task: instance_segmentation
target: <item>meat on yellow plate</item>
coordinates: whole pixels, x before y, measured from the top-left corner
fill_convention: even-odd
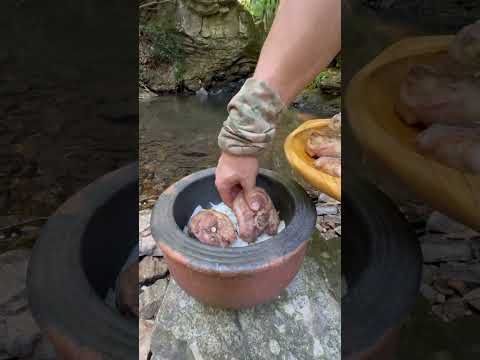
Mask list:
[[[474,174],[480,174],[480,127],[461,127],[435,124],[418,135],[417,140],[417,146],[420,152],[430,155],[445,165]]]

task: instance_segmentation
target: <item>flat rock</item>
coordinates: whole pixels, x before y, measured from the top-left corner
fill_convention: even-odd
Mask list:
[[[335,205],[327,205],[321,204],[323,205],[319,205],[316,207],[316,211],[318,216],[329,215],[336,215],[339,211],[338,212],[338,207]]]
[[[450,280],[460,280],[469,283],[480,284],[480,263],[468,263],[452,262],[440,264],[438,275],[439,278]]]
[[[140,307],[139,314],[141,319],[149,320],[154,318],[163,300],[168,283],[167,279],[160,279],[150,286],[144,287],[143,291],[139,294],[139,303]]]
[[[424,283],[420,285],[420,292],[424,298],[433,304],[434,303],[441,303],[445,301],[445,299],[444,295],[438,292],[431,286]]]
[[[448,234],[451,233],[464,233],[465,235],[469,234],[472,235],[476,233],[473,230],[466,226],[458,222],[439,212],[434,211],[429,217],[427,221],[426,227],[427,231],[432,232],[436,232]]]
[[[168,267],[164,259],[162,258],[150,256],[146,256],[140,261],[138,275],[140,284],[149,284],[153,283],[157,280],[166,276],[168,272]]]
[[[465,301],[477,310],[480,311],[480,288],[476,288],[478,289],[473,290],[465,295],[464,297]]]
[[[27,310],[17,315],[6,317],[5,323],[7,330],[7,335],[4,341],[4,347],[6,352],[13,357],[20,357],[30,355],[33,353],[35,343],[40,339],[41,335],[40,331],[29,310]]]
[[[301,269],[293,281],[277,300],[271,303],[239,311],[220,309],[202,304],[186,294],[172,279],[169,283],[166,294],[156,319],[156,327],[153,334],[151,347],[153,360],[178,359],[212,360],[235,359],[263,360],[278,359],[340,359],[340,305],[330,294],[318,270],[318,265],[313,259],[306,257]]]
[[[447,280],[447,284],[450,288],[454,290],[461,295],[463,295],[467,292],[467,288],[465,282],[460,280],[450,279],[452,280]]]
[[[141,319],[139,321],[139,360],[147,360],[149,357],[151,343],[151,339],[153,331],[155,327],[154,321]]]
[[[0,297],[0,316],[13,315],[21,311],[27,307],[26,282],[26,273],[30,254],[30,250],[15,250],[4,253],[0,255],[0,282],[1,286]]]
[[[422,282],[428,284],[428,285],[432,284],[436,277],[438,272],[438,267],[434,265],[432,265],[424,264],[422,270]]]
[[[438,279],[434,281],[433,286],[438,292],[444,295],[449,296],[454,294],[454,289],[453,289],[448,286],[448,280],[444,279]]]
[[[151,209],[140,210],[139,215],[139,256],[164,256],[153,238],[150,227]]]
[[[326,194],[322,193],[320,193],[318,197],[318,202],[328,203],[335,204],[339,204],[339,202],[335,199],[331,197]]]
[[[469,241],[440,239],[435,238],[433,239],[425,240],[421,243],[421,247],[425,264],[426,263],[443,262],[450,261],[467,261],[472,259],[472,250]]]
[[[449,299],[443,304],[443,309],[444,315],[447,321],[451,321],[461,317],[465,316],[468,310],[462,298],[458,297],[453,297]]]

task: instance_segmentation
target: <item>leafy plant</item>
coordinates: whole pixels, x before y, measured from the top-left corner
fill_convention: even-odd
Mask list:
[[[267,34],[272,25],[279,2],[279,0],[240,0],[240,2],[252,15],[256,24],[260,23],[263,27]]]
[[[154,59],[158,61],[163,63],[174,64],[179,61],[183,60],[185,56],[181,48],[178,44],[178,40],[174,34],[170,32],[162,31],[163,30],[157,31],[153,26],[153,29],[147,27],[146,31],[150,36],[152,40],[152,55]]]

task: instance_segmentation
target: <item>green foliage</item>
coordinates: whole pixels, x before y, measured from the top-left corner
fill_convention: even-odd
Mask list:
[[[185,63],[182,59],[182,61],[177,61],[175,64],[175,78],[177,82],[180,82],[185,74],[186,69],[185,68]]]
[[[318,74],[314,80],[306,88],[313,89],[321,89],[327,92],[337,92],[341,85],[341,69],[337,66],[337,62],[335,64]]]
[[[246,10],[250,12],[253,17],[255,22],[262,25],[267,34],[272,25],[279,2],[279,0],[239,0]]]
[[[178,62],[183,62],[185,55],[178,43],[178,39],[173,32],[166,31],[158,25],[149,23],[140,29],[152,40],[152,55],[153,59],[161,63],[174,64]]]

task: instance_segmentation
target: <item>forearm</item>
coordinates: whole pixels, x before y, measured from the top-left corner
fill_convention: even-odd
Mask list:
[[[278,93],[285,104],[289,104],[333,59],[339,52],[341,48],[341,0],[280,0],[280,4],[270,32],[264,45],[253,77],[266,82],[270,87]]]
[[[229,117],[225,122],[219,136],[219,145],[222,150],[234,155],[246,155],[259,156],[271,142],[275,133],[275,126],[281,112],[310,81],[324,68],[328,65],[340,50],[341,37],[340,16],[341,0],[281,0],[272,28],[264,45],[253,78],[248,80],[228,105]]]

